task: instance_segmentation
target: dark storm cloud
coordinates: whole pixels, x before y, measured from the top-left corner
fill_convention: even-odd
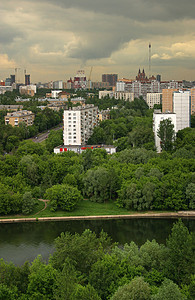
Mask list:
[[[64,8],[75,8],[79,9],[83,11],[91,11],[97,13],[101,13],[109,15],[123,16],[132,19],[141,21],[160,20],[164,21],[169,20],[174,20],[186,18],[190,18],[194,19],[195,4],[194,0],[136,0],[81,0],[42,0],[45,4],[49,3]],[[40,1],[34,0],[38,2]]]
[[[151,0],[29,0],[7,0],[0,4],[0,24],[1,28],[0,37],[0,54],[6,54],[9,60],[15,60],[16,64],[30,64],[34,67],[42,65],[53,68],[57,72],[62,64],[76,69],[75,65],[93,64],[110,68],[115,65],[116,67],[125,68],[127,60],[131,65],[148,64],[148,42],[152,42],[153,65],[158,66],[167,65],[171,66],[184,65],[192,65],[195,57],[195,20],[194,16],[195,6],[194,0]]]

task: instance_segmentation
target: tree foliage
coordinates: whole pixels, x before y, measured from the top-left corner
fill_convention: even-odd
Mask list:
[[[162,150],[167,151],[172,151],[173,149],[173,144],[175,137],[174,126],[171,121],[170,119],[165,119],[161,121],[160,122],[160,123],[158,131],[157,130],[157,135],[160,139],[161,146]]]
[[[73,210],[82,199],[82,196],[80,192],[77,188],[67,184],[64,184],[60,185],[55,185],[50,188],[46,190],[45,197],[46,199],[50,200],[50,206],[52,211],[54,211],[58,208],[60,208],[63,210],[69,211]]]

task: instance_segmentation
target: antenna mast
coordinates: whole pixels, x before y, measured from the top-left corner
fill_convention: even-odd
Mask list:
[[[151,76],[151,43],[149,43],[149,79]]]

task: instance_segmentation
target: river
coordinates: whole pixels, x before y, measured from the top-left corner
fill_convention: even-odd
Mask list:
[[[133,241],[139,245],[142,245],[147,239],[150,240],[155,239],[159,243],[165,243],[167,238],[171,232],[172,225],[178,220],[174,219],[147,219],[138,219],[102,220],[90,220],[68,221],[35,222],[33,223],[18,223],[0,224],[0,257],[9,262],[11,261],[17,265],[23,264],[26,260],[31,261],[40,253],[44,259],[47,260],[54,250],[54,240],[61,234],[59,233],[68,231],[72,233],[76,232],[81,233],[88,228],[94,231],[98,234],[102,229],[112,237],[112,240],[121,244],[128,243]],[[195,231],[195,219],[183,219],[183,221],[190,231]]]

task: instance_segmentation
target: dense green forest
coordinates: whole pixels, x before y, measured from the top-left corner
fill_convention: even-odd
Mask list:
[[[156,154],[152,126],[152,110],[148,109],[147,104],[140,98],[131,103],[120,100],[111,111],[111,119],[103,121],[94,129],[94,133],[89,140],[89,144],[114,144],[117,148],[117,154],[109,155],[102,149],[87,150],[80,155],[72,152],[56,155],[52,152],[54,147],[63,143],[62,130],[56,131],[51,130],[45,142],[40,144],[25,139],[26,131],[31,131],[33,126],[29,127],[22,126],[15,128],[1,124],[1,147],[7,151],[12,150],[11,154],[0,155],[0,215],[7,215],[21,213],[25,214],[31,213],[35,204],[35,199],[42,198],[50,200],[49,206],[52,211],[60,210],[69,211],[76,209],[79,202],[86,198],[92,201],[103,203],[112,201],[116,206],[132,210],[186,210],[195,208],[195,128],[187,128],[178,132],[171,151],[164,151],[160,154]],[[49,128],[61,121],[60,113],[56,113],[46,108],[43,112],[36,112],[35,128],[41,131]],[[114,99],[104,99],[106,105],[112,107]],[[88,98],[88,101],[94,101],[101,106],[103,100]],[[27,103],[33,111],[32,105],[37,105],[32,103]]]
[[[195,265],[194,246],[195,236],[188,231],[187,227],[180,220],[173,225],[172,231],[167,240],[165,245],[159,244],[154,240],[150,241],[146,241],[143,245],[139,247],[133,242],[129,244],[121,245],[112,242],[110,238],[106,233],[102,231],[99,236],[89,230],[85,230],[81,235],[79,234],[62,233],[55,241],[55,251],[50,257],[49,262],[44,262],[40,255],[31,263],[26,263],[20,267],[0,260],[0,299],[4,300],[6,299],[13,300],[17,299],[24,300],[46,299],[89,300],[104,300],[108,299],[117,300],[185,300],[191,300],[195,299],[195,280],[194,273]]]

